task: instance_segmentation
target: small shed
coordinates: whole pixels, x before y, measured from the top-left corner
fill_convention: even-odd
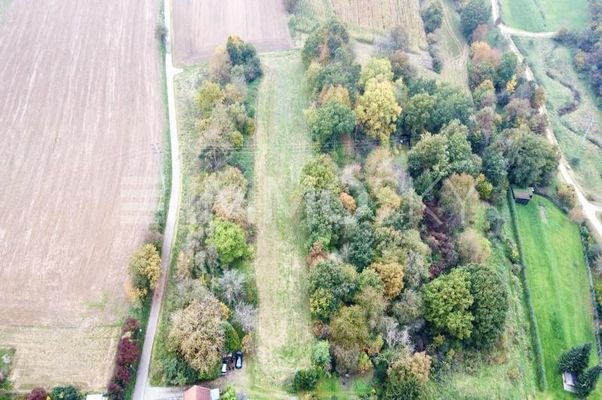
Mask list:
[[[534,193],[534,189],[531,187],[527,188],[512,188],[512,191],[513,197],[516,203],[521,204],[528,204],[529,202],[533,197]]]
[[[210,389],[199,385],[195,385],[185,391],[183,396],[183,400],[219,400],[220,393],[219,389]]]
[[[563,383],[563,387],[565,391],[573,393],[576,392],[576,379],[574,374],[570,372],[564,372],[562,375]]]

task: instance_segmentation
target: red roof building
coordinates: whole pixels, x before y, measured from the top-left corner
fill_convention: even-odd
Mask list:
[[[220,394],[219,389],[210,389],[199,385],[195,385],[190,388],[184,393],[183,400],[219,400],[219,396]]]

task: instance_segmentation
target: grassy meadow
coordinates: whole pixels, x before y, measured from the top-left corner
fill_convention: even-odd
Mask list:
[[[513,28],[534,32],[554,31],[564,28],[575,30],[581,30],[586,28],[589,21],[587,5],[587,0],[500,0],[502,14],[502,18],[505,24]]]
[[[602,139],[602,114],[596,104],[596,99],[588,84],[582,80],[573,68],[570,50],[550,40],[541,39],[533,40],[515,38],[515,41],[525,56],[539,84],[543,85],[546,93],[546,102],[550,123],[559,142],[560,150],[571,165],[574,176],[584,190],[588,198],[595,200],[602,201]],[[577,109],[562,116],[558,112],[561,108],[570,103],[577,103]],[[574,89],[578,92],[580,98],[576,100]],[[568,85],[573,86],[572,91]]]
[[[519,232],[523,246],[527,278],[530,288],[537,325],[539,330],[548,387],[544,398],[573,398],[563,391],[561,378],[556,369],[558,359],[563,352],[576,345],[588,342],[595,346],[592,316],[592,306],[583,251],[578,227],[558,208],[550,200],[536,196],[527,206],[516,205]],[[598,386],[597,396],[602,396],[602,387]],[[594,353],[591,360],[598,360]]]

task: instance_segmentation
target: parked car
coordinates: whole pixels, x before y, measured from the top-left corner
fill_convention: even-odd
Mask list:
[[[226,375],[227,371],[227,359],[225,358],[223,358],[223,361],[221,369],[221,375],[224,376]]]
[[[243,356],[242,352],[238,351],[235,354],[235,365],[236,369],[241,369],[243,365]]]

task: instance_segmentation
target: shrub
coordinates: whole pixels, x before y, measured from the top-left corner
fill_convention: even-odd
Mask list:
[[[587,368],[589,361],[592,344],[587,343],[572,348],[566,352],[562,354],[558,362],[558,369],[560,373],[569,372],[573,373],[578,376]]]
[[[297,392],[300,391],[311,390],[315,388],[317,384],[319,376],[318,372],[314,369],[307,369],[305,370],[298,370],[295,374],[293,381],[293,390]]]
[[[44,388],[38,387],[39,388],[34,388],[27,396],[27,400],[47,400],[48,396],[48,394]]]
[[[73,386],[58,386],[52,389],[51,398],[54,400],[81,400],[82,396],[78,389]]]

